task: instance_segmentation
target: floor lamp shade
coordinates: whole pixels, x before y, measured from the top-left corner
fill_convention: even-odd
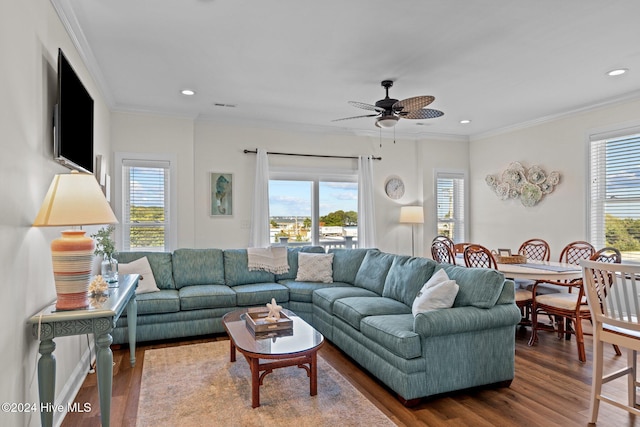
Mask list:
[[[412,225],[412,256],[416,255],[415,254],[414,237],[414,231],[415,224],[420,224],[424,223],[424,210],[422,206],[402,206],[400,209],[400,223],[406,223]]]
[[[402,206],[400,210],[400,223],[420,224],[424,223],[424,211],[422,206]]]
[[[79,226],[118,223],[112,210],[94,176],[73,171],[69,174],[56,175],[53,180],[32,226]],[[62,236],[51,243],[52,262],[57,295],[56,310],[70,310],[89,307],[88,290],[95,245],[94,241],[81,230],[62,230]]]

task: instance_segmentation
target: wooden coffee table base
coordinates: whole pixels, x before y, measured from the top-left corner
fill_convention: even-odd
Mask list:
[[[238,349],[245,357],[251,369],[252,381],[252,408],[260,407],[260,393],[259,388],[263,383],[264,377],[275,369],[284,367],[295,366],[305,369],[310,380],[310,396],[315,396],[317,393],[317,355],[319,346],[309,350],[293,354],[283,355],[273,355],[257,354],[243,351]],[[236,346],[232,338],[230,341],[230,362],[236,362]],[[269,359],[273,361],[260,363],[260,359]]]

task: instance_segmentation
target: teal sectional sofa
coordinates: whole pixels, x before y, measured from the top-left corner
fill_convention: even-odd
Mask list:
[[[514,284],[497,271],[439,264],[429,259],[390,254],[374,249],[333,249],[333,283],[304,282],[296,281],[299,252],[324,253],[322,246],[288,248],[289,272],[279,275],[261,271],[249,271],[247,250],[181,249],[168,253],[123,252],[118,255],[119,262],[126,263],[147,256],[160,292],[138,294],[137,341],[145,341],[194,336],[224,332],[221,319],[224,314],[239,307],[262,306],[275,298],[278,303],[298,314],[364,368],[393,390],[405,404],[415,403],[421,398],[472,387],[491,385],[509,385],[514,376],[515,340],[514,331],[522,316],[514,301]],[[426,281],[439,269],[444,269],[450,279],[454,279],[460,288],[452,308],[429,311],[412,315],[412,302]],[[127,318],[119,318],[113,333],[114,343],[127,343]]]

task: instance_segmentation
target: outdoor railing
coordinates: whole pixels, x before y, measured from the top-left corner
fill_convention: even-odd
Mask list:
[[[333,248],[340,248],[353,249],[358,247],[357,242],[353,236],[346,236],[341,239],[321,239],[317,244],[325,248],[325,250]],[[292,247],[297,246],[313,245],[312,241],[289,241],[289,238],[283,237],[279,237],[279,245],[284,246],[288,246]]]

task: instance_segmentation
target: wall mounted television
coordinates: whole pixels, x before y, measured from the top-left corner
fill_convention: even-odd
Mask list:
[[[67,167],[89,173],[93,173],[94,167],[93,129],[94,115],[94,102],[71,65],[64,55],[61,49],[58,49],[57,103],[54,109],[54,158]]]

